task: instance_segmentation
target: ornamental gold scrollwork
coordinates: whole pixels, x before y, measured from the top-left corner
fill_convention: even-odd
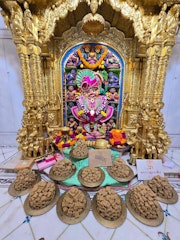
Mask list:
[[[24,36],[24,32],[23,17],[23,13],[21,8],[14,2],[12,5],[11,12],[11,18],[10,20],[12,24],[12,29],[13,37],[18,39],[18,38],[23,41],[25,41]],[[11,8],[11,5],[10,6]]]
[[[110,28],[108,23],[106,21],[106,27],[107,25],[106,31],[103,32],[97,36],[96,35],[95,41],[98,42],[104,42],[109,45],[113,47],[115,49],[126,59],[127,57],[132,55],[132,40],[125,39],[125,37],[123,33],[119,31],[115,28]],[[77,26],[78,27],[73,27],[69,30],[64,33],[61,40],[56,40],[55,49],[57,57],[58,56],[64,55],[61,49],[65,49],[66,50],[73,46],[78,44],[80,38],[82,42],[92,42],[94,41],[94,37],[87,34],[82,31],[80,27],[82,23],[83,22],[79,22]]]
[[[153,159],[160,158],[162,157],[162,153],[166,153],[169,145],[171,142],[169,137],[164,129],[164,125],[163,116],[161,112],[160,112],[164,104],[162,102],[158,102],[154,104],[153,103],[149,104],[141,104],[140,118],[138,118],[138,122],[137,124],[138,126],[136,130],[131,130],[129,133],[128,141],[129,145],[131,142],[132,147],[131,152],[133,157],[132,162],[134,158],[148,158]]]
[[[9,22],[12,22],[12,29],[14,36],[18,36],[23,40],[25,40],[31,36],[34,40],[39,42],[43,44],[47,42],[53,34],[56,23],[56,21],[67,16],[68,11],[72,11],[76,9],[79,4],[79,0],[73,1],[65,0],[67,1],[58,1],[54,4],[46,8],[43,12],[39,11],[36,15],[31,12],[28,4],[25,0],[24,5],[24,13],[20,6],[17,2],[7,1],[6,5],[9,9],[11,13],[11,18],[6,14],[3,13],[6,23],[10,27]],[[125,17],[133,21],[134,31],[135,29],[135,34],[141,42],[147,44],[159,40],[166,42],[174,39],[178,31],[179,27],[179,4],[175,4],[168,10],[166,2],[163,4],[161,10],[158,15],[151,16],[145,15],[143,8],[139,6],[131,1],[122,1],[108,0],[113,9],[118,12],[120,11]],[[93,14],[97,11],[98,7],[103,3],[103,0],[86,0],[87,4],[90,5],[91,10]]]
[[[24,99],[23,104],[26,109],[23,114],[22,128],[18,132],[17,140],[19,144],[19,149],[23,151],[25,157],[37,157],[51,151],[50,141],[52,141],[53,129],[58,126],[63,124],[63,115],[62,111],[63,101],[63,97],[61,67],[62,58],[67,51],[80,43],[94,42],[98,42],[113,48],[122,58],[124,62],[124,79],[122,95],[122,109],[120,118],[118,120],[120,128],[126,126],[129,138],[128,142],[132,145],[131,153],[133,162],[138,158],[160,158],[167,150],[170,140],[164,128],[164,122],[161,110],[163,106],[162,101],[165,77],[168,61],[174,45],[179,28],[180,1],[159,1],[158,12],[155,14],[146,14],[142,4],[136,5],[133,0],[124,1],[114,0],[105,1],[101,0],[83,0],[90,8],[92,15],[96,13],[104,2],[109,4],[114,10],[125,18],[130,20],[134,29],[134,38],[126,38],[125,34],[112,26],[109,22],[105,22],[104,31],[96,36],[90,36],[82,31],[82,21],[79,22],[64,33],[58,39],[53,37],[57,21],[66,17],[69,12],[75,11],[80,3],[80,0],[70,1],[72,0],[56,1],[45,5],[36,11],[34,11],[31,5],[32,1],[28,0],[26,1],[4,1],[4,7],[1,13],[8,28],[12,31],[13,39],[15,43],[20,60],[24,93]],[[138,44],[144,47],[144,51],[138,55]],[[47,44],[47,52],[43,52],[43,45]]]
[[[103,0],[87,0],[85,1],[89,4],[87,5],[90,5],[91,12],[94,14],[95,14],[98,8],[98,6],[100,6],[102,4]]]
[[[51,125],[54,125],[55,120],[56,118],[55,119],[55,114],[53,113],[49,113],[48,116],[48,120]]]
[[[61,1],[57,1],[53,6],[45,9],[45,12],[42,14],[38,16],[39,22],[39,41],[42,43],[46,43],[50,38],[53,34],[56,23],[56,21],[62,18],[62,19],[66,17],[68,13],[68,11],[72,11],[75,10],[79,3],[79,1],[78,0],[72,1],[67,0],[62,3]]]
[[[175,4],[175,5],[171,7],[169,11],[167,11],[167,5],[165,2],[163,5],[159,14],[159,15],[150,16],[146,16],[142,8],[131,2],[121,2],[113,0],[109,1],[113,9],[117,11],[121,11],[122,14],[126,17],[133,21],[134,28],[135,32],[135,34],[141,42],[146,44],[151,43],[158,40],[163,41],[168,41],[174,39],[177,34],[179,27],[179,8],[180,8],[179,4]]]
[[[129,124],[130,126],[134,126],[137,122],[137,115],[135,114],[131,114],[129,118]]]
[[[38,20],[36,16],[33,16],[29,8],[29,6],[27,2],[24,2],[24,8],[25,8],[23,20],[25,31],[25,35],[31,36],[35,41],[38,41],[38,26],[37,22]]]
[[[5,26],[11,31],[11,24],[10,26],[11,23],[10,18],[8,14],[6,14],[4,10],[2,10],[0,11],[2,16],[4,19]]]

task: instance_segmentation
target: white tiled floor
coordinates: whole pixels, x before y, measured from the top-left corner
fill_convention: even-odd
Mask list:
[[[23,208],[23,204],[27,196],[27,195],[15,198],[8,194],[8,187],[15,177],[15,173],[8,173],[3,170],[0,170],[0,240],[38,240],[42,238],[46,240],[137,240],[149,240],[147,239],[156,240],[179,240],[180,238],[179,232],[180,224],[180,200],[175,204],[169,205],[160,203],[164,212],[164,221],[159,227],[152,227],[144,225],[134,218],[127,209],[127,217],[124,223],[119,227],[115,229],[107,228],[101,225],[95,218],[91,210],[86,218],[80,223],[73,225],[68,225],[60,221],[56,213],[56,205],[48,212],[40,216],[26,216]],[[10,147],[0,147],[0,164],[6,163],[18,152],[16,148]],[[169,149],[169,151],[165,157],[174,163],[174,167],[180,169],[180,149]],[[172,178],[171,183],[175,188],[180,196],[180,180]],[[128,191],[119,189],[118,193],[122,196]],[[137,179],[132,181],[131,186],[137,183]],[[91,198],[93,197],[94,193],[90,193]],[[60,188],[60,195],[63,192]],[[126,155],[122,158],[127,159]]]

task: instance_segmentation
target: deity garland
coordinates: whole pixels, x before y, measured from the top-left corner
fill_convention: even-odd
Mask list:
[[[104,68],[104,64],[103,66],[104,61],[103,61],[106,56],[108,52],[108,49],[106,47],[100,46],[96,46],[95,48],[91,49],[90,46],[85,46],[87,47],[82,48],[84,47],[79,48],[78,51],[77,51],[80,58],[80,59],[84,65],[86,67],[90,69],[96,69],[97,67],[102,68]]]

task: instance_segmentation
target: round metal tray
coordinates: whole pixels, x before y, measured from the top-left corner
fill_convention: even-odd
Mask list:
[[[72,172],[65,176],[57,175],[55,175],[53,173],[53,167],[51,168],[48,175],[52,180],[59,181],[63,181],[69,178],[74,175],[75,171],[76,173],[76,166],[73,164],[75,167],[75,169],[72,171],[70,171]]]
[[[105,173],[104,175],[103,169],[102,171],[99,167],[95,167],[100,171],[101,175],[100,179],[96,182],[88,182],[83,179],[81,175],[84,169],[88,168],[89,167],[85,167],[81,169],[78,173],[78,179],[81,184],[86,187],[92,188],[97,187],[101,185],[105,178]]]
[[[123,224],[127,216],[127,210],[124,202],[121,199],[122,205],[122,210],[121,214],[119,218],[113,221],[108,220],[104,218],[98,213],[97,208],[97,201],[96,203],[97,194],[95,194],[92,201],[92,210],[95,217],[99,223],[106,227],[111,228],[116,228]],[[120,195],[119,198],[121,198]]]
[[[29,194],[27,197],[24,203],[24,209],[26,214],[32,216],[36,216],[41,215],[47,212],[55,205],[58,200],[60,195],[59,189],[56,185],[55,195],[53,199],[49,204],[49,205],[41,209],[35,209],[31,208],[31,206],[29,204]]]
[[[8,193],[12,196],[16,197],[18,196],[22,196],[28,193],[29,193],[33,186],[41,180],[41,176],[37,171],[37,179],[31,187],[21,191],[17,191],[14,187],[14,182],[10,185],[8,189]]]
[[[158,217],[155,219],[148,219],[141,216],[133,209],[129,200],[130,198],[131,191],[129,191],[126,195],[126,205],[128,209],[135,218],[144,224],[150,226],[158,226],[162,223],[164,219],[164,215],[161,207],[158,202],[159,211],[158,209]]]
[[[61,197],[59,199],[56,206],[56,211],[58,216],[60,220],[67,224],[75,224],[80,222],[88,215],[91,205],[91,201],[88,193],[81,191],[83,192],[85,196],[87,201],[86,202],[86,206],[84,210],[79,216],[79,217],[76,218],[70,217],[64,214],[63,210],[62,209],[62,203],[63,199],[65,196],[67,192],[63,193]]]
[[[111,172],[111,167],[107,167],[107,169],[106,169],[109,175],[116,180],[120,182],[127,182],[131,181],[134,177],[135,176],[133,171],[128,165],[129,171],[130,169],[130,174],[126,177],[125,178],[119,177],[115,175]]]
[[[163,203],[168,204],[175,204],[178,200],[178,195],[176,191],[175,191],[173,187],[172,186],[173,197],[169,199],[160,197],[161,196],[155,195],[157,196],[157,200]],[[148,181],[144,181],[144,184],[148,186]],[[151,188],[150,189],[153,191]],[[156,194],[155,191],[154,193]]]

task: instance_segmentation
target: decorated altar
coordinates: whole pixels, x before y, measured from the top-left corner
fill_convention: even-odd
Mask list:
[[[18,172],[16,178],[9,186],[8,193],[16,198],[29,193],[23,204],[27,223],[29,217],[44,214],[56,205],[56,212],[59,219],[67,225],[76,224],[85,219],[91,208],[93,214],[99,223],[109,228],[117,228],[124,223],[127,217],[127,208],[137,220],[146,225],[155,227],[161,225],[168,210],[163,210],[158,201],[166,204],[176,204],[178,200],[178,194],[165,177],[160,175],[163,171],[151,170],[159,163],[162,170],[162,159],[170,144],[170,139],[166,131],[162,110],[164,106],[162,99],[167,66],[171,51],[176,42],[176,36],[179,30],[180,1],[148,1],[130,0],[124,1],[102,0],[66,1],[28,0],[19,0],[13,1],[0,1],[1,13],[7,26],[12,33],[14,43],[20,60],[24,92],[22,124],[17,137],[18,149],[22,154],[19,159],[15,156],[12,160],[19,160],[13,170]],[[151,173],[144,183],[140,182],[133,183],[139,173],[135,168],[136,163],[145,166],[140,172]],[[114,190],[126,191],[121,196]],[[91,200],[88,192],[96,192]],[[123,155],[125,151],[129,152],[124,161]],[[40,178],[46,176],[49,180]]]
[[[161,158],[170,144],[170,140],[165,129],[164,119],[161,111],[164,105],[162,101],[166,71],[172,48],[176,42],[176,37],[179,27],[179,1],[147,1],[143,3],[134,0],[128,1],[63,1],[44,1],[40,0],[10,1],[0,1],[1,13],[7,26],[11,31],[20,61],[22,73],[22,81],[24,89],[24,100],[22,104],[25,108],[22,119],[22,126],[18,132],[17,141],[23,157],[37,159],[54,151],[53,144],[59,135],[59,149],[64,144],[69,147],[77,142],[78,134],[86,140],[93,140],[98,138],[107,139],[111,146],[120,146],[126,143],[131,146],[131,161],[134,165],[137,158],[145,158],[154,159]],[[61,127],[69,127],[72,133],[68,133],[68,139],[61,140]],[[127,136],[122,137],[121,131]],[[118,140],[121,135],[123,141]]]

